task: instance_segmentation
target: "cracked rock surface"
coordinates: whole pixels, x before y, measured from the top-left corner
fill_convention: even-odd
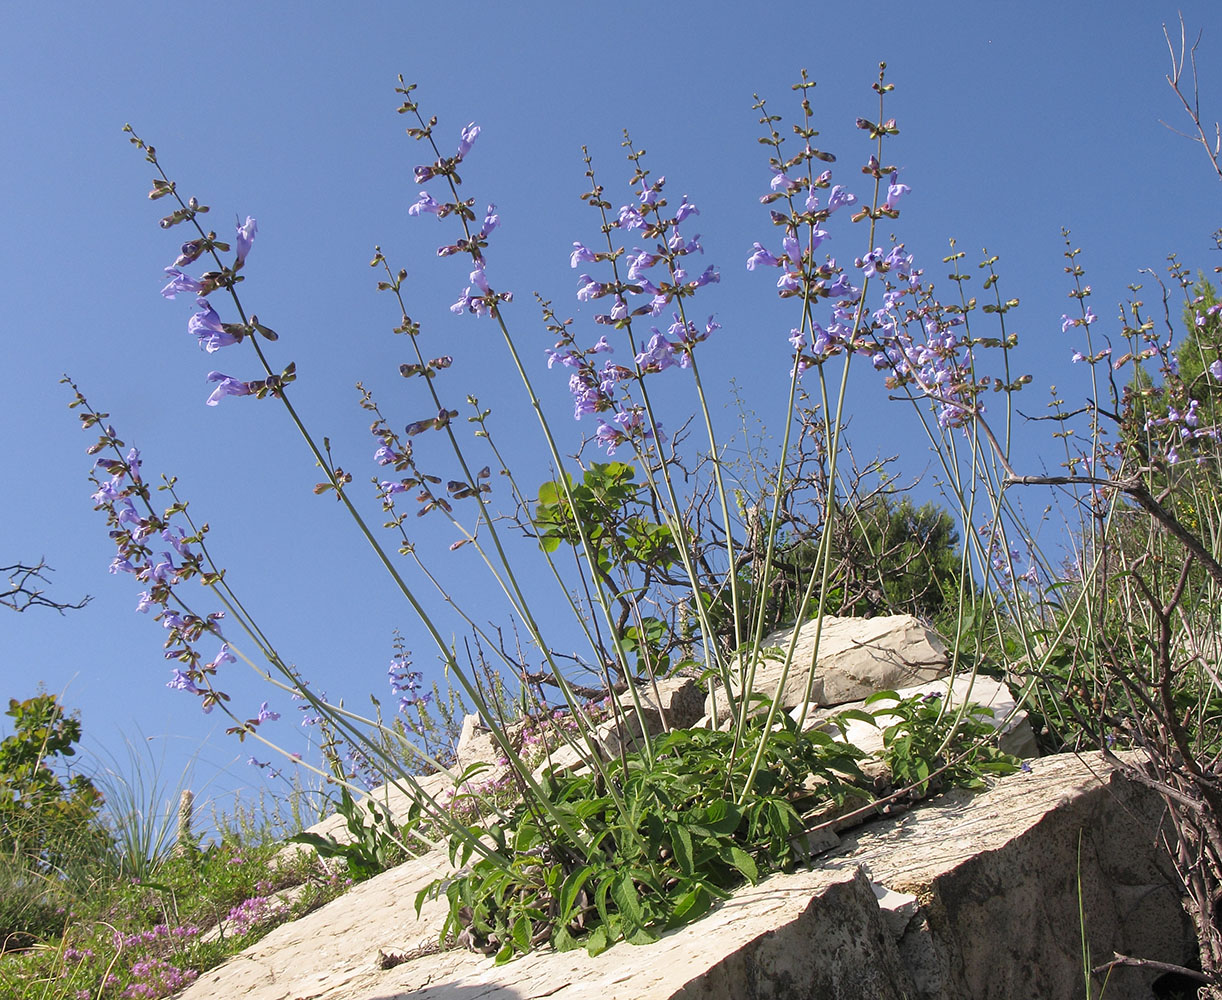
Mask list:
[[[374,878],[300,920],[281,926],[180,993],[182,1000],[562,1000],[749,1000],[755,998],[842,1000],[1022,1000],[1084,996],[1078,927],[1079,879],[1092,955],[1106,957],[1114,950],[1179,964],[1191,956],[1193,938],[1154,836],[1161,808],[1152,794],[1115,773],[1096,755],[1066,755],[1033,761],[1030,772],[1011,775],[978,795],[955,791],[898,817],[877,820],[848,834],[810,869],[779,875],[745,888],[701,920],[643,948],[621,943],[594,959],[582,952],[535,952],[498,968],[485,956],[459,950],[429,954],[444,915],[441,902],[427,902],[418,920],[414,910],[415,891],[445,869],[445,856],[431,853]],[[1138,970],[1117,970],[1108,985],[1108,1000],[1146,1000],[1151,976]]]

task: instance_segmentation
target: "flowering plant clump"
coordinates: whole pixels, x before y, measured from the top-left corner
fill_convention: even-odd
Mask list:
[[[1222,940],[1213,911],[1222,883],[1222,836],[1184,801],[1221,804],[1207,756],[1219,749],[1216,602],[1222,517],[1217,501],[1222,315],[1213,288],[1172,260],[1171,278],[1185,293],[1188,335],[1176,345],[1167,294],[1161,326],[1135,298],[1122,314],[1125,354],[1101,335],[1076,248],[1066,245],[1075,307],[1058,322],[1093,385],[1085,408],[1051,404],[1064,475],[1022,475],[1013,465],[1015,395],[1030,386],[1009,321],[1020,300],[1001,295],[997,255],[983,255],[981,296],[968,294],[975,274],[952,243],[946,289],[928,277],[929,260],[894,234],[913,191],[889,155],[900,128],[887,109],[892,86],[881,63],[855,174],[819,145],[810,78],[802,71],[793,123],[755,97],[767,160],[758,194],[767,231],[743,242],[745,270],[769,276],[791,319],[773,334],[790,357],[775,394],[787,402],[777,452],[749,498],[731,466],[700,364],[728,336],[709,306],[723,272],[703,257],[706,218],[625,133],[629,197],[611,198],[583,149],[594,235],[571,242],[576,301],[594,311],[589,331],[537,298],[550,347],[522,349],[512,292],[499,285],[491,241],[506,238],[494,201],[467,195],[462,177],[482,130],[473,121],[449,136],[419,109],[412,84],[397,88],[419,156],[408,219],[444,227],[435,257],[462,262],[451,313],[478,318],[520,379],[550,472],[532,489],[507,466],[489,408],[454,393],[455,362],[407,312],[408,278],[377,246],[370,262],[392,304],[412,404],[406,420],[390,416],[362,383],[359,404],[372,417],[367,496],[293,405],[295,366],[271,364],[277,333],[259,321],[240,293],[259,227],[250,215],[226,242],[200,222],[209,208],[181,195],[150,144],[130,134],[156,172],[149,198],[172,200],[161,228],[187,227],[161,294],[196,297],[186,329],[205,353],[247,357],[204,374],[210,407],[230,396],[277,401],[323,474],[313,492],[337,499],[413,616],[413,632],[432,650],[491,736],[493,760],[462,769],[403,720],[423,719],[431,698],[401,636],[387,671],[397,710],[391,724],[314,691],[240,601],[172,478],[163,477],[155,507],[139,455],[72,384],[85,427],[97,430],[94,500],[117,547],[111,569],[144,585],[136,606],[163,627],[173,686],[230,718],[229,733],[283,753],[338,784],[352,843],[302,838],[361,878],[408,854],[444,846],[461,873],[431,886],[451,904],[444,936],[505,960],[544,943],[598,952],[622,939],[641,943],[704,912],[738,884],[795,864],[811,811],[871,790],[853,750],[812,725],[822,619],[862,602],[861,586],[897,572],[881,555],[933,545],[932,520],[886,500],[873,523],[854,502],[860,480],[845,434],[851,368],[874,369],[880,392],[908,408],[935,448],[940,486],[962,530],[962,544],[932,595],[958,671],[995,668],[1040,710],[1049,744],[1089,738],[1107,754],[1119,737],[1150,755],[1148,771],[1113,759],[1160,792],[1177,812],[1179,862],[1210,975],[1222,983]],[[899,796],[1015,769],[971,704],[899,699],[881,726]],[[271,701],[241,713],[216,683],[239,660],[300,702],[304,724],[321,732],[328,771],[274,743]],[[1076,512],[1066,559],[1043,553],[1016,497],[1033,486],[1058,490]],[[484,565],[516,642],[413,530],[423,522]],[[712,694],[708,726],[685,731],[666,721],[660,682],[686,678]],[[581,447],[568,459],[533,382],[548,370],[566,378]],[[229,911],[234,926],[251,928],[283,915],[264,893]],[[815,620],[815,653],[797,659],[798,628],[780,650],[768,645],[775,627]],[[681,384],[691,387],[695,416],[664,429],[662,400]],[[391,783],[412,803],[402,818],[352,792]],[[556,585],[545,618],[530,597],[540,580]],[[764,658],[783,662],[775,687],[756,682]],[[440,793],[419,779],[430,770],[447,772],[454,784]],[[149,965],[144,980],[168,984],[173,967]],[[190,580],[208,589],[206,611],[187,594]],[[435,597],[452,622],[428,611]]]

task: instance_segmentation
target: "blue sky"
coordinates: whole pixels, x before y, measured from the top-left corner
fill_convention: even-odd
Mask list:
[[[364,379],[399,424],[427,415],[395,370],[405,358],[392,299],[376,293],[368,261],[375,243],[409,273],[409,312],[423,324],[433,353],[454,355],[448,391],[492,405],[501,439],[528,484],[547,476],[536,431],[490,327],[446,310],[465,284],[466,267],[433,254],[450,233],[433,219],[409,219],[418,151],[397,114],[396,74],[419,83],[418,98],[448,145],[472,119],[484,130],[464,169],[465,194],[497,205],[503,222],[489,249],[495,283],[518,293],[509,320],[534,357],[557,426],[577,445],[563,375],[544,366],[547,338],[530,295],[535,289],[593,331],[567,261],[572,242],[597,238],[592,212],[582,206],[581,144],[588,144],[612,202],[629,197],[620,131],[628,127],[675,199],[684,192],[699,206],[705,256],[724,276],[698,300],[724,327],[705,345],[704,376],[720,390],[734,379],[765,429],[778,432],[791,314],[744,261],[754,240],[777,242],[759,198],[770,180],[751,95],[764,95],[779,114],[797,112],[790,86],[807,67],[823,146],[839,154],[838,176],[853,178],[868,149],[853,120],[876,111],[870,87],[882,58],[896,87],[888,108],[903,130],[888,150],[912,189],[893,230],[934,274],[952,236],[974,265],[984,247],[1000,256],[1003,293],[1023,302],[1013,319],[1037,411],[1050,381],[1067,391],[1076,377],[1059,321],[1068,306],[1061,226],[1072,228],[1102,322],[1112,322],[1127,286],[1175,250],[1190,266],[1209,268],[1219,186],[1200,150],[1159,123],[1187,124],[1163,77],[1169,65],[1160,27],[1181,9],[1191,29],[1202,29],[1203,113],[1222,115],[1222,9],[1215,3],[927,3],[863,20],[846,6],[796,5],[750,16],[742,3],[499,4],[454,2],[442,5],[214,4],[189,16],[155,5],[7,5],[0,17],[1,120],[9,151],[0,164],[4,306],[0,343],[8,412],[3,438],[9,487],[0,494],[0,559],[48,560],[57,597],[94,596],[88,608],[61,618],[47,611],[0,615],[0,695],[27,697],[41,680],[82,712],[89,741],[119,754],[123,736],[167,741],[170,771],[195,754],[214,791],[259,784],[241,748],[189,696],[167,689],[159,626],[133,611],[138,587],[106,573],[111,545],[89,499],[87,443],[56,380],[67,371],[144,456],[146,473],[174,473],[249,607],[315,686],[352,705],[383,697],[393,628],[400,628],[430,680],[439,672],[418,627],[334,503],[310,493],[319,475],[281,409],[242,398],[205,408],[207,370],[254,375],[239,347],[208,358],[185,332],[192,303],[157,294],[179,240],[156,227],[164,203],[146,201],[150,171],[119,131],[126,121],[154,145],[182,191],[210,205],[218,232],[249,214],[260,224],[242,293],[263,321],[281,332],[272,357],[298,363],[294,403],[361,481],[373,473],[372,442],[352,384]],[[866,380],[849,408],[857,454],[899,453],[910,476],[928,469],[931,457],[908,416]],[[245,712],[271,696],[285,745],[298,750],[302,735],[289,707],[234,666],[226,687]],[[446,564],[456,591],[493,620],[499,613],[472,560],[457,553]],[[693,404],[677,377],[666,415],[674,425]],[[827,249],[848,258],[863,251],[843,227]],[[452,539],[430,524],[423,531],[441,550]],[[1036,463],[1045,443],[1034,436],[1025,457]]]

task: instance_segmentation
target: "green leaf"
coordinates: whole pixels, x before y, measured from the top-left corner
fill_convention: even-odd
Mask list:
[[[687,827],[683,825],[681,821],[676,821],[671,831],[671,840],[676,860],[682,872],[686,875],[694,874],[695,867],[691,834]]]
[[[587,865],[573,871],[566,879],[558,896],[558,912],[557,921],[562,924],[566,924],[570,920],[570,916],[575,906],[578,895],[586,882],[595,871],[594,865]]]
[[[612,943],[609,938],[605,925],[600,925],[592,932],[586,940],[585,948],[590,957],[595,957],[608,949]]]
[[[699,884],[683,894],[676,903],[667,922],[667,928],[675,928],[698,918],[708,911],[712,903],[712,899],[704,886]]]
[[[752,885],[756,884],[759,879],[758,868],[754,859],[744,850],[736,845],[730,847],[730,863],[745,876]]]
[[[530,949],[531,927],[530,921],[525,915],[521,915],[513,922],[512,933],[513,943],[520,952],[527,953]]]
[[[641,908],[640,899],[631,875],[621,874],[614,879],[611,888],[611,894],[624,924],[634,930],[643,927],[645,923],[645,916]]]

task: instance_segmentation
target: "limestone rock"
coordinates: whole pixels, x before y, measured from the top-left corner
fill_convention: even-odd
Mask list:
[[[595,728],[594,737],[601,759],[608,759],[619,754],[622,747],[629,752],[640,745],[642,732],[641,717],[650,736],[655,736],[667,730],[693,727],[700,719],[704,705],[704,694],[692,677],[673,677],[639,685],[637,693],[642,711],[638,717],[631,693],[624,693],[618,697],[622,718],[609,717]],[[568,745],[559,748],[537,766],[533,775],[537,781],[549,770],[555,773],[576,771],[585,766],[584,755]]]
[[[825,616],[822,623],[810,701],[821,706],[837,705],[865,698],[876,691],[908,687],[933,681],[947,674],[948,660],[944,641],[910,614],[867,618]],[[812,621],[803,625],[798,631],[789,674],[781,692],[782,707],[787,710],[802,703],[811,664],[815,658],[815,638],[819,623]],[[752,686],[754,691],[771,697],[776,689],[784,665],[777,659],[763,659],[757,666]],[[769,635],[762,644],[787,650],[794,633],[792,629]],[[710,695],[705,706],[706,715],[713,714],[713,697],[717,697],[717,713],[724,715],[728,702],[723,691]]]
[[[896,818],[882,819],[858,830],[815,867],[775,876],[742,889],[699,922],[665,934],[655,944],[637,948],[621,943],[593,960],[583,952],[535,952],[497,968],[489,958],[461,950],[428,954],[444,916],[441,901],[426,901],[419,921],[412,907],[416,889],[444,871],[444,855],[428,855],[355,887],[346,895],[273,933],[199,979],[180,996],[182,1000],[521,1000],[734,1000],[751,997],[856,1000],[1022,1000],[1083,996],[1078,914],[1080,883],[1091,954],[1104,957],[1113,951],[1182,964],[1194,948],[1191,928],[1168,879],[1168,861],[1156,845],[1161,804],[1150,791],[1119,776],[1098,756],[1065,755],[1032,761],[1030,772],[1008,776],[979,796],[957,791]],[[1146,1000],[1154,973],[1122,968],[1108,982],[1108,1000]]]

